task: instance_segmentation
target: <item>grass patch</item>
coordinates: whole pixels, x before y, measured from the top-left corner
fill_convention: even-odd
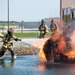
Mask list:
[[[15,36],[19,38],[37,38],[38,36],[38,32],[27,32],[23,33],[14,33],[14,37]],[[47,33],[46,37],[50,37],[51,35],[50,31],[49,33]],[[2,33],[4,35],[7,33]]]
[[[24,38],[33,38],[38,36],[38,33],[34,33],[30,32],[32,33],[15,33],[13,34],[17,37]]]
[[[19,38],[37,38],[38,34],[36,31],[35,33],[31,32],[27,33],[29,32],[25,33],[14,33],[15,36]],[[4,35],[7,33],[2,33]]]

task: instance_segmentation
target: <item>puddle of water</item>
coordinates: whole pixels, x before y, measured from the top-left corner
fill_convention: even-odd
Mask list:
[[[11,60],[11,56],[6,56],[5,55],[4,60],[0,60],[0,75],[75,75],[75,64],[68,64],[54,63],[50,63],[42,62],[39,60],[37,55],[30,55],[26,56],[18,56],[16,60]]]

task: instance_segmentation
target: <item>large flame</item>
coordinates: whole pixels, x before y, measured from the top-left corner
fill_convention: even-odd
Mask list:
[[[43,38],[39,39],[37,41],[33,42],[33,46],[40,49],[40,51],[38,55],[39,55],[40,60],[46,61],[46,58],[44,53],[43,46],[46,41],[48,38]]]
[[[39,54],[39,59],[43,61],[47,61],[45,54],[43,49],[41,47]]]
[[[69,57],[67,58],[75,58],[75,50],[72,50],[64,54],[67,56]]]
[[[73,23],[72,26],[69,27],[67,26],[64,27],[64,24],[63,27],[60,28],[60,30],[56,31],[53,36],[46,41],[43,45],[41,49],[40,48],[39,57],[40,59],[45,61],[53,59],[52,60],[58,59],[58,57],[63,59],[64,61],[67,57],[68,60],[72,58],[74,58],[75,60],[75,31]]]

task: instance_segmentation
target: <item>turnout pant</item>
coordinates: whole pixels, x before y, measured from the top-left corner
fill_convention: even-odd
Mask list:
[[[9,50],[11,54],[12,58],[14,55],[14,50],[13,52],[12,48],[10,48],[6,47],[8,48],[2,47],[0,53],[0,57],[4,55],[7,50]]]

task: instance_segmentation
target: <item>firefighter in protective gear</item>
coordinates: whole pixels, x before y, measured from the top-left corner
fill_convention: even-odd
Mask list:
[[[18,40],[22,41],[20,39],[16,38],[13,34],[14,31],[11,27],[7,32],[7,33],[3,38],[2,36],[3,42],[3,43],[0,54],[0,58],[2,58],[4,54],[7,50],[9,50],[13,59],[16,59],[16,56],[13,50],[12,49],[13,45],[13,41],[12,40],[18,41]]]
[[[48,29],[47,24],[46,26],[44,20],[41,20],[41,25],[39,27],[40,34],[39,38],[44,38],[48,31]]]
[[[54,33],[58,28],[56,21],[53,19],[52,18],[50,28],[51,32],[53,32]]]

